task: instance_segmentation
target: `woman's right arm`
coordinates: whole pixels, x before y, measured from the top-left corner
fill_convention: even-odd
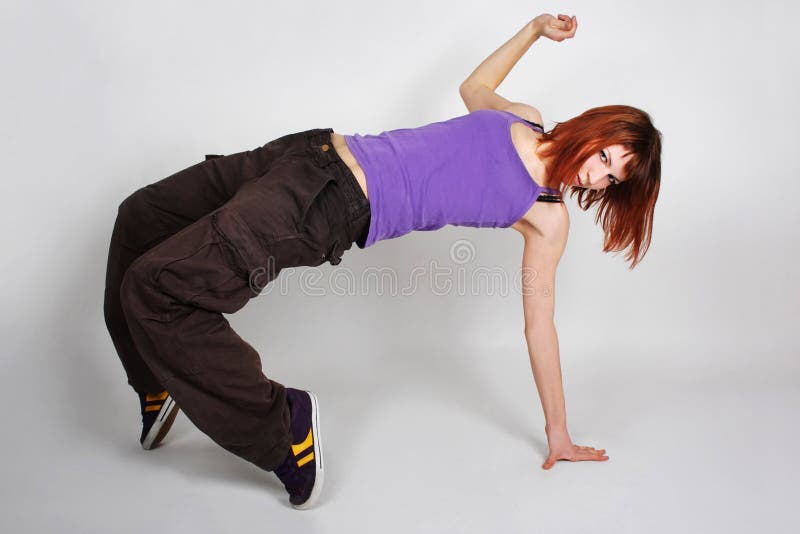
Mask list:
[[[523,233],[525,241],[523,256],[522,281],[525,334],[531,367],[545,417],[547,438],[550,451],[542,467],[547,470],[558,460],[608,460],[604,450],[596,450],[591,447],[580,447],[572,444],[567,429],[566,414],[557,334],[554,322],[555,278],[556,269],[567,241],[569,221],[565,205],[562,212],[553,212],[554,216],[540,224],[540,230],[531,229]]]

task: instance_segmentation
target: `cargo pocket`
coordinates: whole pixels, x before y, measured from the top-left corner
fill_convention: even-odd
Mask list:
[[[252,281],[253,277],[271,276],[268,270],[270,266],[269,258],[264,245],[253,232],[248,225],[235,211],[226,208],[222,208],[211,214],[212,226],[221,238],[221,244],[225,260],[233,271],[244,280]],[[278,273],[273,273],[273,278]]]
[[[300,214],[297,225],[297,232],[302,234],[312,230],[320,230],[315,227],[315,222],[312,217],[314,208],[316,208],[325,193],[331,188],[336,186],[335,178],[331,177],[326,178],[317,183],[305,200],[301,208]]]
[[[317,256],[306,264],[315,266],[328,261],[332,266],[341,263],[342,254],[351,247],[347,240],[345,228],[346,224],[346,203],[335,179],[331,178],[320,189],[309,204],[308,208],[304,211],[299,230],[304,241],[315,250]]]

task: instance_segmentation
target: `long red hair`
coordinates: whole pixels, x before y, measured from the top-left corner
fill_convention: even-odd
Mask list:
[[[548,178],[563,192],[577,198],[578,206],[585,211],[598,203],[595,221],[600,223],[605,235],[603,252],[618,252],[630,247],[625,259],[631,262],[630,269],[634,268],[643,258],[651,242],[654,210],[659,191],[661,170],[660,160],[662,135],[653,125],[649,115],[640,109],[623,105],[610,105],[589,109],[578,116],[556,125],[552,130],[542,135],[540,153],[548,162]],[[632,155],[624,167],[625,180],[600,190],[584,189],[568,184],[577,173],[584,162],[597,151],[614,144],[622,144]]]

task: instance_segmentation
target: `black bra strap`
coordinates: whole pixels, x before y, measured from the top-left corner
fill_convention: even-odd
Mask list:
[[[550,202],[554,203],[563,202],[562,195],[555,195],[547,193],[540,193],[536,201],[543,202]]]
[[[526,119],[522,119],[526,122],[538,128],[543,131],[543,127],[535,122],[529,121]]]

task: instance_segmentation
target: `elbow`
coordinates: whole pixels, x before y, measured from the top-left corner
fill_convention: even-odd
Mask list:
[[[467,78],[459,87],[459,93],[462,98],[466,97],[474,91],[474,87],[479,84]]]

